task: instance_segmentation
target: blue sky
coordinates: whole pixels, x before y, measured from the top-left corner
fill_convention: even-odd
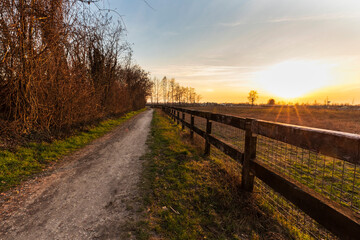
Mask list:
[[[271,69],[291,65],[293,73],[301,72],[301,66],[313,65],[323,69],[325,65],[332,77],[324,84],[302,96],[302,101],[322,100],[329,94],[334,101],[350,102],[355,98],[360,89],[360,2],[352,0],[300,0],[205,0],[147,0],[154,10],[141,0],[107,0],[104,4],[118,11],[123,17],[127,30],[127,40],[133,44],[134,59],[154,76],[161,78],[162,76],[173,77],[182,85],[195,87],[202,96],[204,101],[235,102],[244,102],[248,91],[255,88],[264,100],[275,95],[262,84],[266,78],[259,82],[256,77],[265,75],[257,73],[272,73]],[[287,87],[291,88],[291,78]],[[354,100],[360,103],[360,98]],[[306,69],[315,69],[308,66]]]

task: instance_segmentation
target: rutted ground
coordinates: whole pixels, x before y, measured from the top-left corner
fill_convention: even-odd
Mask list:
[[[0,211],[0,239],[130,239],[134,238],[131,223],[136,221],[138,217],[137,211],[140,207],[140,198],[138,190],[138,186],[142,169],[142,161],[140,157],[145,153],[147,136],[149,132],[153,112],[149,110],[136,116],[112,132],[69,157],[65,164],[46,176],[29,181],[22,186],[23,191],[17,194],[16,191],[9,197],[7,202],[3,202]]]

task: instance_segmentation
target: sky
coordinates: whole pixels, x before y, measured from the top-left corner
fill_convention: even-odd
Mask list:
[[[202,97],[202,102],[247,102],[247,95],[250,90],[256,90],[259,95],[259,102],[265,102],[270,98],[277,100],[306,102],[312,104],[315,100],[321,104],[327,98],[334,103],[351,103],[360,104],[360,1],[356,0],[196,0],[147,0],[148,4],[142,0],[105,0],[104,4],[120,13],[127,29],[127,39],[132,45],[136,62],[151,73],[151,77],[163,77],[174,78],[183,86],[194,87]]]

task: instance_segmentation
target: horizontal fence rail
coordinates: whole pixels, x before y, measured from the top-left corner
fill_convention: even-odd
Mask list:
[[[210,154],[210,144],[235,160],[242,164],[242,185],[245,190],[252,191],[255,176],[300,209],[328,230],[342,239],[359,239],[360,235],[360,217],[359,212],[354,211],[328,198],[301,182],[282,172],[260,160],[260,156],[256,157],[256,145],[258,137],[266,138],[300,148],[308,150],[314,153],[338,159],[343,161],[342,173],[344,177],[345,162],[355,165],[355,172],[353,186],[353,192],[360,187],[356,186],[356,167],[360,162],[360,135],[299,126],[245,118],[207,112],[159,105],[153,107],[158,107],[173,118],[177,123],[181,122],[183,127],[189,128],[193,137],[193,131],[205,139],[205,154]],[[245,131],[245,144],[243,152],[239,151],[234,145],[216,137],[211,132],[211,121],[230,126]],[[205,131],[195,126],[194,121],[194,116],[206,119],[206,129]],[[185,114],[189,114],[191,118],[191,123],[185,121]],[[314,175],[319,174],[319,170],[315,169]],[[302,166],[297,166],[302,172]],[[359,196],[351,196],[354,199]]]

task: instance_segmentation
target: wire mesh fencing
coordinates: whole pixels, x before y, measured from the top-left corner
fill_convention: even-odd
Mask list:
[[[264,183],[257,179],[255,182],[255,193],[258,197],[260,205],[273,213],[274,218],[281,224],[287,228],[295,235],[300,239],[306,239],[310,238],[315,239],[337,239],[337,237],[332,234],[310,217],[297,207]]]
[[[359,197],[360,193],[360,168],[358,165],[330,157],[311,151],[268,138],[262,136],[258,136],[257,159],[262,161],[277,171],[307,186],[331,200],[339,203],[357,213],[360,213],[360,201]]]
[[[256,160],[271,168],[273,172],[281,174],[302,184],[312,189],[326,198],[338,203],[357,214],[360,214],[360,168],[359,164],[349,162],[325,155],[264,136],[258,134],[256,148]],[[315,239],[336,239],[336,237],[320,225],[314,220],[293,204],[260,180],[256,178],[255,191],[260,197],[263,204],[274,212],[280,222],[293,229]],[[212,124],[212,130],[211,135],[234,146],[241,153],[245,153],[245,130],[214,121]],[[195,116],[195,126],[205,132],[208,120],[202,117]],[[184,118],[186,122],[190,123],[191,119],[190,114],[185,114]],[[179,117],[182,119],[182,112]]]

